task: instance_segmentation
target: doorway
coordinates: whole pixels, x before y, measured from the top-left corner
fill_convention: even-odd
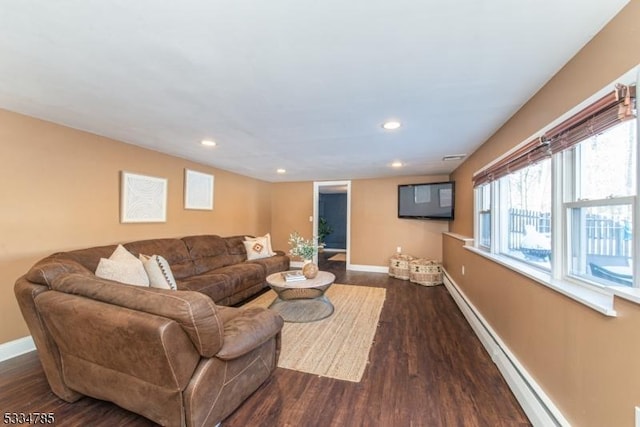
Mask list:
[[[351,181],[326,181],[322,182],[314,182],[314,195],[313,226],[314,234],[323,240],[318,243],[324,243],[324,246],[314,260],[322,270],[348,269],[350,265],[350,237]],[[331,232],[323,236],[322,230]]]

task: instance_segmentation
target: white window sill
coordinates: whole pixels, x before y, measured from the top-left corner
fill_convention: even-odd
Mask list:
[[[623,286],[611,286],[610,289],[612,293],[616,296],[635,303],[640,305],[640,288],[631,287]]]
[[[493,261],[523,275],[576,301],[607,316],[615,317],[617,314],[614,308],[614,295],[640,304],[640,289],[636,288],[614,287],[599,289],[595,289],[579,284],[564,280],[559,280],[553,279],[549,273],[534,268],[518,262],[508,257],[490,253],[475,247],[467,244],[464,248]]]

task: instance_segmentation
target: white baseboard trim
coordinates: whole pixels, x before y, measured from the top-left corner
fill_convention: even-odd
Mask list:
[[[22,338],[1,344],[0,345],[0,362],[10,359],[31,351],[35,350],[35,345],[31,336],[27,336]]]
[[[369,272],[384,273],[388,273],[388,266],[384,266],[362,265],[350,264],[346,266],[347,271],[348,270],[359,271]]]
[[[571,426],[550,398],[527,371],[475,307],[445,270],[443,276],[444,284],[458,306],[496,365],[533,425],[542,427],[555,426]]]

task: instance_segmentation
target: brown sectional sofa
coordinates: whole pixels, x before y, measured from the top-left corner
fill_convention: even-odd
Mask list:
[[[254,295],[267,287],[265,279],[270,273],[289,270],[290,258],[280,251],[276,251],[276,256],[248,261],[244,243],[244,236],[221,237],[214,235],[201,235],[178,238],[152,239],[127,243],[122,245],[136,257],[140,254],[163,256],[169,263],[179,289],[197,291],[208,295],[216,304],[228,306],[236,304]],[[63,263],[67,268],[80,273],[94,273],[101,258],[107,258],[115,251],[116,245],[109,245],[54,254],[38,262],[27,275],[27,279],[47,286],[46,269],[41,269],[57,262]]]
[[[117,246],[105,246],[54,254],[38,262],[16,282],[15,291],[21,310],[34,340],[49,383],[54,393],[66,401],[73,402],[85,395],[113,402],[163,425],[178,426],[213,426],[231,413],[270,376],[277,364],[283,319],[271,310],[257,308],[247,309],[230,307],[266,288],[265,278],[268,274],[289,269],[289,258],[281,252],[272,257],[248,261],[243,242],[244,236],[223,237],[208,235],[186,237],[179,239],[154,239],[123,244],[132,254],[162,255],[168,262],[178,285],[178,291],[127,285],[99,278],[93,274],[101,258],[108,258]]]

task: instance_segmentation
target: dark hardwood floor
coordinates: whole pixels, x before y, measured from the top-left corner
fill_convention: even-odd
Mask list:
[[[424,287],[389,277],[385,274],[345,271],[345,262],[326,261],[334,253],[325,253],[320,256],[319,268],[334,272],[337,283],[382,287],[388,290],[370,357],[370,362],[361,383],[346,382],[278,368],[269,380],[234,413],[223,422],[224,427],[269,426],[392,426],[396,427],[429,426],[491,426],[530,426],[528,420],[488,355],[444,287]],[[32,352],[0,363],[0,408],[6,412],[54,412],[57,426],[152,426],[151,422],[109,403],[86,397],[71,405],[57,398],[49,389],[36,353]]]

